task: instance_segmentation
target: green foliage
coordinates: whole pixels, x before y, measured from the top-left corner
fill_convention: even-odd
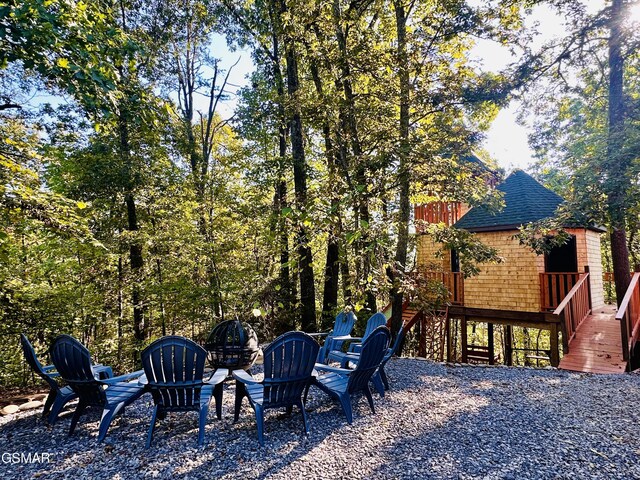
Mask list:
[[[476,235],[465,230],[449,227],[442,224],[433,224],[428,226],[427,233],[432,236],[435,242],[441,243],[446,250],[455,250],[459,256],[461,270],[465,278],[471,277],[480,273],[480,269],[479,264],[492,263],[502,263],[502,259],[498,254],[497,250],[482,243]]]
[[[537,255],[548,254],[552,249],[563,245],[570,239],[570,235],[563,229],[564,222],[556,218],[551,219],[544,219],[537,222],[532,222],[520,227],[520,231],[513,238],[519,240],[520,245],[526,245]]]
[[[81,2],[62,0],[0,0],[0,337],[11,343],[0,377],[7,384],[25,380],[15,334],[24,330],[42,350],[57,333],[71,333],[87,343],[97,359],[123,370],[134,368],[136,351],[159,335],[175,333],[201,339],[218,320],[237,317],[252,323],[264,342],[285,329],[299,328],[302,306],[299,286],[301,256],[293,241],[303,236],[311,250],[316,291],[320,292],[329,243],[338,245],[341,289],[330,316],[349,302],[365,318],[372,299],[385,303],[392,286],[388,272],[413,268],[393,259],[402,225],[398,198],[407,176],[413,202],[435,197],[499,207],[500,198],[491,194],[484,177],[496,174],[466,160],[508,94],[512,83],[506,75],[481,73],[467,60],[475,36],[482,35],[505,41],[513,37],[505,27],[519,27],[519,8],[469,8],[465,2],[417,2],[406,8],[406,57],[402,62],[397,51],[396,2],[303,2],[271,0],[252,2]],[[233,120],[222,118],[215,108],[227,98],[221,79],[225,74],[210,47],[215,33],[223,33],[232,45],[251,47],[256,68],[249,85],[240,91]],[[446,245],[459,251],[466,276],[477,272],[476,264],[499,259],[466,233],[443,229],[433,233]],[[303,202],[294,182],[290,120],[295,112],[303,118],[306,196]],[[434,309],[447,296],[438,283],[418,281],[400,286],[415,292]],[[301,83],[294,95],[287,95],[285,56],[294,50]],[[28,103],[32,92],[50,95],[52,105]],[[408,135],[399,128],[401,111],[410,118]],[[400,71],[410,79],[400,86]],[[206,96],[204,109],[194,99]]]

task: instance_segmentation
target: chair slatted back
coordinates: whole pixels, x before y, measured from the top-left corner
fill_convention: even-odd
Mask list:
[[[20,334],[21,342],[21,346],[27,363],[37,375],[47,382],[48,385],[56,391],[59,387],[57,382],[49,375],[45,372],[41,363],[38,359],[32,345],[26,336],[22,333]]]
[[[397,332],[396,338],[393,345],[391,349],[390,348],[384,358],[383,363],[386,363],[392,356],[396,354],[398,350],[404,339],[406,332],[403,323]]]
[[[53,342],[50,349],[50,353],[52,361],[61,377],[65,380],[82,401],[88,405],[97,406],[103,406],[106,402],[106,395],[103,387],[103,383],[95,378],[92,366],[91,356],[87,348],[74,338],[68,335],[60,335]]]
[[[379,326],[386,325],[387,320],[384,314],[380,312],[377,312],[368,319],[366,326],[365,331],[362,337],[364,342]]]
[[[356,320],[356,315],[352,312],[340,312],[336,317],[334,324],[333,330],[330,335],[333,336],[345,336],[350,334],[354,327]]]
[[[372,376],[380,365],[384,357],[387,352],[390,341],[390,332],[386,326],[380,326],[364,341],[357,366],[349,376],[348,392],[353,393],[369,387],[367,386]]]
[[[317,342],[310,336],[302,332],[287,332],[276,339],[264,350],[264,357],[263,404],[265,408],[276,408],[293,404],[300,399],[303,390],[309,383],[319,349]]]
[[[154,398],[154,402],[165,410],[177,411],[192,410],[199,408],[200,394],[203,383],[204,370],[207,357],[207,351],[196,343],[186,338],[179,336],[166,336],[150,344],[141,354],[142,365],[148,382],[148,386]]]

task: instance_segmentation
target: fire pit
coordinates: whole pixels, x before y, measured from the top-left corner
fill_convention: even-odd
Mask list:
[[[230,320],[219,323],[210,333],[205,343],[204,347],[208,352],[208,360],[212,368],[242,369],[246,370],[252,366],[258,355],[259,351],[257,335],[250,325],[244,322],[237,320]]]

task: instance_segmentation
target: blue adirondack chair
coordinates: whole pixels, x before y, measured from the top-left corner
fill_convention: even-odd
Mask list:
[[[388,379],[384,368],[386,364],[397,352],[404,339],[406,331],[402,324],[396,336],[396,338],[392,347],[388,349],[378,369],[372,376],[372,382],[380,396],[384,397],[384,391],[389,389]],[[350,364],[357,365],[360,359],[360,353],[347,353],[341,360],[341,367],[345,368]]]
[[[165,336],[150,344],[141,354],[142,363],[145,374],[141,381],[152,394],[155,405],[152,415],[151,423],[146,443],[146,448],[150,447],[157,420],[165,418],[168,412],[199,411],[199,426],[198,445],[203,445],[209,403],[213,394],[214,387],[225,379],[228,373],[227,369],[218,369],[210,379],[204,381],[204,370],[207,359],[207,351],[196,343],[186,338],[179,336]]]
[[[21,344],[26,361],[36,374],[40,376],[49,386],[50,390],[44,405],[42,416],[47,417],[47,421],[51,424],[55,423],[60,412],[67,403],[77,397],[75,393],[69,386],[61,387],[54,378],[59,377],[59,375],[55,370],[55,366],[51,365],[47,366],[43,366],[38,359],[32,345],[28,339],[24,334],[20,334],[21,340]]]
[[[288,332],[275,339],[264,351],[264,379],[258,382],[243,370],[234,370],[233,375],[236,380],[236,396],[234,421],[238,421],[242,400],[244,396],[248,397],[250,404],[255,412],[260,445],[264,446],[263,432],[264,416],[264,410],[272,408],[286,408],[290,414],[294,405],[300,408],[303,418],[305,433],[309,432],[304,403],[302,396],[312,379],[312,374],[319,347],[316,341],[308,335],[302,332]]]
[[[361,392],[365,395],[374,414],[375,412],[374,404],[369,386],[369,382],[379,366],[388,348],[390,340],[390,334],[387,326],[380,326],[364,341],[357,366],[352,370],[329,366],[317,363],[315,369],[321,374],[313,379],[313,384],[331,396],[339,401],[350,425],[353,419],[351,400],[351,395]]]
[[[80,417],[87,407],[93,406],[103,408],[99,429],[98,442],[103,440],[115,415],[123,411],[125,406],[130,404],[144,393],[144,387],[137,383],[127,382],[127,380],[140,376],[142,371],[135,372],[117,377],[102,379],[96,373],[92,364],[90,353],[80,342],[68,335],[61,335],[55,339],[50,348],[50,354],[56,369],[62,378],[78,397],[78,403],[73,415],[68,435],[72,435]]]
[[[313,333],[309,336],[316,337],[325,336],[327,337],[322,347],[319,351],[317,361],[321,363],[326,363],[328,353],[333,350],[341,350],[344,340],[334,340],[335,337],[348,337],[353,329],[357,318],[353,312],[341,312],[336,317],[333,328],[330,332]]]
[[[333,361],[342,363],[344,359],[349,357],[348,353],[360,353],[362,346],[362,342],[371,335],[376,328],[386,324],[387,320],[384,314],[379,312],[369,317],[364,333],[362,337],[352,337],[348,336],[342,337],[334,337],[333,341],[341,341],[350,342],[346,353],[338,349],[329,351],[328,356],[327,354],[328,361]]]

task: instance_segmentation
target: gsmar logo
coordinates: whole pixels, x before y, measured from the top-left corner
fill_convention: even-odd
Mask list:
[[[3,464],[21,464],[44,463],[49,463],[51,459],[52,454],[48,452],[31,452],[27,453],[21,452],[3,452],[0,458]]]

